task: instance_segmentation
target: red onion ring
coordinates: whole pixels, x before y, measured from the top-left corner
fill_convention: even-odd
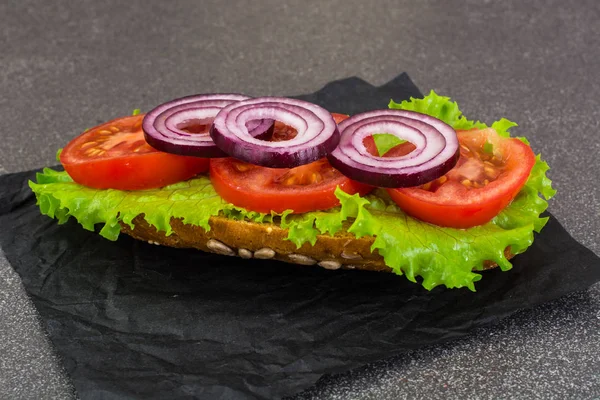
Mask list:
[[[238,101],[250,99],[249,97],[235,94],[210,94],[208,95],[194,95],[173,100],[158,106],[146,114],[143,120],[142,127],[147,143],[158,150],[175,154],[202,157],[226,157],[227,155],[216,146],[208,133],[190,133],[185,131],[180,127],[195,123],[201,125],[211,125],[214,118],[223,107]],[[273,120],[250,120],[247,127],[252,137],[267,138],[272,134]]]
[[[236,102],[224,107],[214,119],[210,134],[214,142],[222,151],[235,158],[257,165],[274,168],[290,168],[310,163],[322,158],[335,149],[339,142],[340,137],[337,125],[329,112],[321,107],[305,101],[286,98],[264,97]],[[296,129],[298,134],[292,140],[275,142],[263,141],[248,132],[247,124],[256,119],[261,120],[277,120]]]
[[[431,181],[445,174],[456,165],[459,155],[459,144],[455,130],[440,120],[420,113],[401,110],[380,110],[355,115],[343,121],[338,125],[342,136],[339,145],[328,157],[330,164],[351,179],[375,186],[393,188],[417,186]],[[371,155],[363,142],[365,138],[378,133],[388,133],[414,144],[417,148],[407,155],[396,157],[382,157]]]

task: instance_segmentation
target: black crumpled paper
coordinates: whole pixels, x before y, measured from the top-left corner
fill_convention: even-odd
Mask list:
[[[62,226],[40,214],[26,182],[35,175],[31,172],[0,176],[0,244],[12,266],[19,273],[80,396],[85,399],[114,398],[277,398],[292,395],[314,384],[324,374],[337,373],[402,352],[464,336],[475,327],[491,324],[517,311],[587,287],[600,279],[600,259],[573,239],[553,217],[528,251],[513,259],[514,268],[510,272],[488,271],[477,285],[477,292],[437,288],[430,292],[393,274],[353,271],[337,271],[258,260],[248,260],[156,246],[124,236],[112,243],[72,222]],[[333,111],[351,113],[386,107],[390,97],[399,100],[420,94],[405,73],[382,87],[374,87],[356,78],[334,82],[313,95],[301,96]]]

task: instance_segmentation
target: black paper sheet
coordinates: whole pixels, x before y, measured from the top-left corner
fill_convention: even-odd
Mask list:
[[[510,272],[486,271],[475,292],[437,288],[430,292],[393,274],[353,271],[334,271],[261,260],[247,260],[151,245],[123,236],[113,243],[71,222],[61,226],[39,213],[26,181],[35,175],[30,172],[0,176],[0,243],[9,261],[21,277],[77,390],[82,399],[161,398],[278,398],[293,395],[315,384],[322,375],[341,372],[406,351],[464,336],[473,328],[493,323],[523,308],[530,307],[585,288],[600,279],[600,259],[574,240],[553,217],[529,250],[513,259],[514,268]],[[356,78],[335,82],[314,94],[302,97],[335,111],[350,113],[385,107],[390,98],[399,100],[420,94],[405,73],[382,87],[374,87]]]

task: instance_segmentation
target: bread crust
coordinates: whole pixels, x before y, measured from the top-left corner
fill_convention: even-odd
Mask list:
[[[167,236],[145,221],[142,214],[133,219],[134,229],[122,223],[121,230],[134,238],[154,244],[180,248],[194,248],[207,252],[244,258],[272,259],[294,264],[315,265],[328,269],[355,269],[385,272],[392,272],[385,264],[383,258],[377,251],[371,252],[374,237],[357,238],[352,234],[344,230],[334,235],[318,235],[314,246],[307,242],[299,248],[286,239],[288,231],[273,223],[260,223],[234,220],[219,216],[214,216],[209,219],[210,230],[206,231],[199,226],[184,224],[181,219],[170,219],[173,233]],[[490,261],[485,261],[482,269],[491,269],[498,265]],[[506,257],[510,259],[513,255],[508,247],[505,251]]]

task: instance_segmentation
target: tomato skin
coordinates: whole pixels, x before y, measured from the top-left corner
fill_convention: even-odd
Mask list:
[[[443,190],[432,192],[419,187],[387,190],[392,199],[408,214],[424,221],[440,226],[464,229],[487,223],[499,213],[513,200],[527,180],[535,162],[535,155],[529,146],[517,139],[499,137],[496,133],[490,130],[470,130],[457,133],[461,144],[483,147],[483,143],[490,142],[501,153],[503,162],[502,171],[497,178],[483,187],[477,188],[468,188],[461,184],[455,170],[451,170],[446,176],[449,180]]]
[[[489,221],[508,205],[514,196],[500,196],[490,200],[484,206],[479,204],[459,205],[449,205],[434,203],[428,203],[412,196],[409,190],[404,190],[392,189],[387,191],[392,198],[400,207],[403,211],[412,216],[429,223],[440,226],[466,229],[475,226],[484,224]]]
[[[84,186],[100,189],[139,190],[158,188],[189,179],[198,174],[208,170],[209,159],[192,159],[195,157],[183,157],[165,153],[158,153],[129,157],[116,160],[99,160],[76,164],[63,163],[65,170],[74,181]]]
[[[266,213],[273,211],[279,213],[291,209],[295,213],[303,213],[318,210],[325,210],[339,205],[339,201],[335,195],[335,190],[338,186],[346,193],[363,195],[369,193],[373,187],[351,180],[335,170],[337,176],[320,184],[309,184],[305,186],[290,185],[290,186],[274,183],[287,173],[298,168],[316,169],[318,164],[322,164],[321,167],[333,169],[325,159],[303,166],[292,169],[276,169],[256,166],[252,167],[256,171],[251,175],[247,176],[237,170],[236,165],[242,162],[231,158],[216,158],[210,160],[210,176],[212,184],[218,194],[226,201],[235,205],[249,210]]]
[[[141,127],[142,115],[118,118],[88,130],[68,143],[60,155],[60,160],[65,170],[73,180],[81,185],[98,189],[139,190],[158,188],[189,179],[198,174],[208,170],[209,159],[176,155],[158,151],[146,144]],[[119,132],[102,136],[99,132],[109,132],[111,127],[117,127]],[[88,153],[94,149],[103,150],[102,155],[92,155]],[[111,146],[102,148],[103,143],[110,143]]]
[[[266,213],[275,212],[280,213],[292,209],[296,214],[318,210],[325,210],[339,205],[339,201],[335,195],[335,190],[338,186],[346,193],[363,195],[369,193],[373,187],[351,180],[340,173],[332,167],[326,159],[319,160],[313,163],[290,169],[284,168],[270,168],[255,166],[230,158],[210,160],[210,175],[213,186],[219,195],[225,200],[239,207],[254,211]],[[290,128],[276,122],[273,136],[286,138]],[[310,183],[311,176],[315,173],[322,175],[324,179],[318,183]],[[338,123],[346,119],[348,115],[332,113],[334,120]],[[300,184],[289,185],[284,183],[286,177],[299,180]]]
[[[349,117],[349,115],[345,114],[335,113],[331,113],[336,123],[338,124]]]

